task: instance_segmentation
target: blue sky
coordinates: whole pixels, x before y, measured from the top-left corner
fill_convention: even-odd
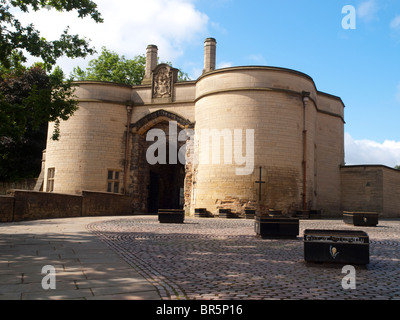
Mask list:
[[[194,78],[199,76],[203,67],[203,42],[206,37],[217,38],[217,66],[267,65],[294,69],[306,73],[314,79],[318,90],[340,96],[345,104],[346,160],[347,164],[384,164],[390,166],[400,163],[400,1],[396,0],[274,0],[146,0],[96,0],[105,19],[104,24],[99,25],[87,20],[78,21],[73,15],[56,13],[52,11],[29,15],[26,21],[33,21],[47,38],[57,35],[69,24],[72,31],[91,39],[98,52],[103,45],[129,58],[144,53],[148,44],[156,44],[159,48],[160,59],[171,62]],[[342,13],[342,7],[352,5],[356,11],[356,29],[345,30],[342,26],[342,19],[347,15]],[[75,66],[85,67],[88,61],[61,59],[60,64],[67,73]]]

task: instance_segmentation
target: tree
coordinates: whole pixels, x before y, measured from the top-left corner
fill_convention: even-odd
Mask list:
[[[59,133],[58,127],[61,120],[67,120],[77,108],[77,102],[74,98],[74,89],[71,81],[64,81],[64,75],[61,69],[56,68],[50,73],[56,63],[57,59],[64,55],[71,58],[84,57],[95,53],[94,49],[89,47],[89,43],[85,38],[81,38],[77,35],[69,35],[68,26],[56,41],[47,41],[33,25],[23,26],[13,14],[17,9],[27,13],[44,9],[54,9],[61,12],[67,12],[75,10],[80,18],[89,17],[99,23],[103,21],[95,3],[90,0],[0,0],[0,180],[5,180],[28,177],[37,175],[40,170],[41,151],[45,148],[47,133],[47,125],[49,121],[54,121],[56,125],[51,139],[58,139]],[[30,68],[23,65],[26,61],[26,54],[40,58],[43,62]]]
[[[396,165],[394,168],[397,170],[400,170],[400,165]]]
[[[72,1],[58,0],[0,0],[0,64],[6,67],[10,67],[10,57],[15,51],[26,61],[23,49],[32,56],[41,58],[47,70],[50,70],[55,64],[57,59],[64,55],[71,58],[80,57],[85,57],[94,53],[94,49],[90,48],[87,40],[76,35],[70,35],[68,26],[60,36],[59,40],[49,41],[40,36],[40,32],[31,24],[27,26],[23,26],[20,22],[11,12],[17,8],[26,13],[43,9],[54,9],[58,11],[65,12],[76,10],[79,18],[90,17],[97,22],[103,22],[100,14],[97,10],[97,6],[92,0],[76,0]]]
[[[58,139],[59,133],[57,129],[60,120],[66,120],[77,110],[77,102],[74,95],[74,89],[71,80],[64,82],[64,74],[60,68],[56,67],[52,74],[48,75],[42,64],[37,64],[30,68],[26,68],[19,64],[7,70],[3,66],[0,70],[0,138],[11,140],[16,142],[21,141],[27,129],[30,128],[34,130],[38,129],[41,125],[50,122],[56,122],[56,130],[52,137],[54,140]]]
[[[125,57],[107,49],[106,47],[102,47],[102,51],[99,57],[90,61],[87,69],[83,71],[80,67],[76,67],[71,74],[72,79],[80,81],[86,80],[105,81],[133,85],[138,85],[142,82],[145,72],[146,59],[145,55],[139,55],[131,59],[126,59]],[[179,70],[178,77],[178,81],[185,81],[190,79],[187,74]]]
[[[7,70],[3,67],[0,71],[0,174],[0,180],[23,178],[29,176],[34,176],[36,171],[40,169],[41,152],[45,148],[48,122],[55,122],[55,130],[51,139],[57,140],[59,136],[59,124],[61,120],[66,120],[77,110],[77,102],[74,96],[74,90],[71,81],[64,81],[64,75],[61,69],[57,68],[49,75],[41,64],[37,64],[30,68],[26,68],[18,64]]]
[[[102,51],[99,57],[90,61],[86,72],[79,67],[75,67],[71,75],[72,79],[81,81],[86,80],[106,81],[110,82],[134,85],[135,84],[140,84],[145,73],[145,69],[146,59],[144,55],[137,56],[133,59],[127,59],[123,56],[120,56],[116,53],[111,51],[104,47],[102,47]]]

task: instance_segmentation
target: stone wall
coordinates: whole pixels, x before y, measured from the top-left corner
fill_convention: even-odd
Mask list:
[[[11,222],[13,221],[14,203],[14,198],[11,196],[0,196],[0,222]]]
[[[347,166],[341,168],[341,207],[343,211],[364,211],[381,213],[384,218],[400,218],[400,200],[398,195],[400,194],[400,171],[384,166],[364,165],[358,166]]]
[[[108,170],[121,171],[120,193],[122,192],[126,129],[127,119],[127,112],[126,105],[130,103],[132,90],[131,86],[109,83],[89,81],[76,83],[77,87],[76,94],[79,99],[79,108],[68,121],[62,121],[60,125],[61,138],[57,141],[47,140],[44,186],[44,190],[47,191],[48,173],[48,168],[55,168],[54,187],[54,192],[79,195],[84,190],[92,190],[100,192],[107,192],[107,176]],[[52,122],[49,126],[49,134],[53,129]]]
[[[40,192],[19,190],[11,190],[8,196],[0,196],[0,222],[13,222],[33,220],[60,218],[80,217],[85,216],[109,216],[128,215],[132,213],[131,206],[131,197],[115,194],[108,194],[85,191],[80,195],[72,195]]]
[[[400,218],[400,171],[386,167],[382,167],[383,175],[383,198],[384,210],[385,216],[389,217],[393,217]]]
[[[124,159],[127,115],[125,104],[89,102],[80,102],[79,108],[74,115],[67,121],[61,122],[60,128],[61,134],[59,141],[48,140],[47,144],[44,187],[47,192],[48,168],[55,168],[54,185],[54,192],[66,194],[80,194],[82,190],[91,190],[102,192],[107,192],[107,175],[109,170],[121,172],[120,179],[120,192],[122,192],[123,180]],[[49,133],[53,129],[53,125],[49,124]]]
[[[12,182],[0,182],[0,195],[6,195],[8,191],[12,189],[27,190],[33,190],[35,187],[37,179],[25,179],[20,181]]]
[[[51,193],[44,193],[31,191],[15,190],[10,191],[10,195],[14,197],[14,204],[13,221],[37,220],[40,219],[58,218],[77,217],[81,216],[82,200],[81,196],[57,194]]]
[[[215,214],[217,210],[217,206],[228,198],[236,199],[241,203],[254,203],[258,211],[265,211],[270,207],[287,213],[303,207],[303,140],[304,118],[307,132],[307,151],[306,204],[311,209],[314,204],[314,152],[316,112],[315,103],[317,95],[312,79],[303,74],[285,69],[262,67],[237,67],[211,72],[200,77],[196,85],[196,104],[195,108],[196,132],[199,136],[199,164],[197,168],[195,198],[195,207],[204,208]],[[217,129],[220,133],[227,129],[232,133],[236,130],[242,130],[242,154],[249,154],[246,150],[246,130],[254,130],[254,157],[246,159],[253,162],[254,168],[253,174],[241,176],[236,174],[236,169],[244,167],[237,164],[234,158],[232,164],[212,164],[208,152],[220,151],[221,156],[224,151],[222,142],[219,150],[203,142],[202,137],[203,129]],[[304,111],[302,97],[302,91],[310,91],[309,107]],[[263,184],[260,196],[257,182],[260,178],[260,167]],[[220,163],[225,160],[222,155]]]
[[[117,194],[92,192],[88,191],[82,191],[82,216],[95,216],[124,215],[128,215],[132,214],[131,204],[132,200],[132,197]]]
[[[318,118],[316,132],[316,142],[314,146],[309,146],[315,148],[315,155],[316,197],[317,203],[315,208],[323,210],[325,216],[334,216],[340,214],[341,183],[340,166],[344,164],[344,123],[341,118],[322,113],[318,113]]]

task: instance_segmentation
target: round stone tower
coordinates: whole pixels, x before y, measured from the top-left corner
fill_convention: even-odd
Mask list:
[[[236,212],[247,206],[256,208],[260,211],[274,208],[288,212],[295,210],[312,208],[315,203],[314,150],[316,115],[316,108],[315,104],[317,93],[313,80],[305,74],[291,70],[279,68],[255,67],[236,67],[216,70],[203,74],[198,80],[196,86],[196,102],[195,107],[196,133],[199,137],[199,162],[195,170],[196,178],[195,208],[217,208],[225,205],[236,206]],[[228,150],[231,146],[232,152]]]
[[[108,183],[112,183],[112,192],[120,193],[123,186],[123,178],[124,166],[120,159],[124,159],[127,118],[127,105],[131,99],[131,86],[100,82],[86,81],[77,83],[76,96],[79,97],[79,108],[68,121],[61,122],[60,130],[61,136],[59,141],[47,140],[45,175],[43,190],[59,193],[78,194],[83,190],[94,191],[107,191]],[[57,178],[53,190],[49,190],[48,184],[49,180],[48,176],[52,169],[56,170],[53,175]],[[49,133],[53,132],[53,127],[50,123]],[[108,179],[109,171],[113,173],[113,177]]]

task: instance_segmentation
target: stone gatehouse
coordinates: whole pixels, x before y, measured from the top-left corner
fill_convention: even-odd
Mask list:
[[[208,37],[205,41],[203,74],[195,81],[177,82],[178,70],[166,64],[157,65],[158,48],[151,44],[147,49],[146,74],[141,85],[133,86],[93,81],[77,82],[76,94],[79,101],[79,110],[67,121],[61,123],[59,141],[48,140],[45,155],[41,189],[46,192],[78,194],[85,190],[130,195],[133,213],[155,212],[160,208],[185,208],[186,212],[193,215],[195,208],[205,208],[213,214],[221,207],[228,207],[239,213],[249,206],[261,212],[273,208],[288,213],[305,209],[323,209],[326,216],[338,215],[342,210],[378,210],[389,216],[400,216],[400,201],[398,196],[392,196],[400,191],[400,172],[381,166],[346,167],[344,149],[344,104],[339,97],[318,91],[313,79],[304,73],[289,69],[263,66],[247,66],[216,69],[216,40]],[[147,152],[156,143],[164,144],[168,160],[184,145],[191,146],[185,150],[200,159],[206,157],[211,161],[184,163],[150,164]],[[227,146],[239,147],[242,156],[248,151],[246,161],[251,162],[252,170],[246,174],[237,174],[237,170],[246,164],[235,161],[216,162],[209,159],[218,151],[223,156]],[[223,134],[218,144],[210,146],[202,140],[197,145],[190,139],[169,139],[181,136],[183,130],[192,130],[198,137],[206,130],[219,133],[232,133],[230,138]],[[165,142],[149,138],[149,132],[165,133]],[[176,130],[171,132],[171,123],[176,124]],[[234,133],[243,133],[240,141]],[[246,136],[245,132],[251,132],[253,136]],[[54,130],[50,124],[49,133]]]

